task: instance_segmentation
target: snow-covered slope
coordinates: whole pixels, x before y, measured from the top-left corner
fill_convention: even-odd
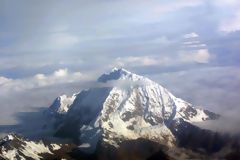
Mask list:
[[[52,104],[51,106],[50,106],[48,111],[52,114],[65,114],[69,109],[75,99],[77,94],[73,94],[73,95],[69,97],[66,95],[62,95],[56,98]]]
[[[164,119],[165,120],[177,118],[182,118],[189,122],[199,122],[204,121],[210,119],[215,119],[214,114],[211,116],[211,112],[198,108],[187,102],[181,99],[176,97],[165,88],[158,84],[145,77],[137,75],[128,71],[124,69],[120,69],[114,68],[111,72],[107,74],[103,74],[98,80],[99,82],[103,82],[105,83],[109,81],[116,80],[120,82],[124,81],[129,84],[124,86],[128,88],[114,87],[113,85],[113,90],[115,89],[122,90],[127,90],[133,93],[139,94],[142,99],[138,99],[145,102],[144,106],[151,106],[148,113],[160,115],[160,111]]]
[[[20,159],[22,160],[31,158],[37,160],[43,159],[42,154],[53,154],[52,152],[53,150],[57,150],[61,148],[60,146],[56,144],[52,144],[52,146],[47,146],[42,142],[36,142],[25,140],[22,138],[15,135],[8,135],[0,141],[0,156],[1,158],[11,160]]]
[[[140,138],[151,140],[168,146],[170,147],[175,146],[176,139],[168,127],[171,122],[172,121],[180,118],[190,123],[203,121],[218,118],[218,115],[202,109],[195,108],[192,104],[188,103],[181,99],[174,96],[166,89],[160,85],[145,77],[137,75],[126,70],[114,68],[110,73],[106,73],[99,77],[98,82],[105,84],[106,87],[98,88],[94,88],[80,92],[76,97],[65,117],[65,121],[61,125],[59,133],[63,132],[64,135],[68,134],[72,134],[74,126],[76,131],[79,132],[79,142],[81,143],[80,148],[87,152],[93,152],[95,149],[100,139],[105,142],[117,147],[122,141]],[[69,128],[70,125],[73,128]]]

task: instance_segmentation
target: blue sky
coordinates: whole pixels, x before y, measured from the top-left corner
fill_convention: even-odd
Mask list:
[[[240,70],[239,72],[240,58],[240,2],[236,0],[174,0],[170,1],[162,0],[108,0],[95,0],[91,1],[71,0],[67,1],[57,0],[42,1],[24,0],[0,0],[0,99],[3,112],[0,119],[1,124],[14,123],[13,117],[15,112],[26,110],[33,107],[48,106],[55,97],[65,92],[70,94],[81,89],[87,82],[95,80],[98,75],[115,67],[122,67],[139,74],[145,75],[163,85],[178,96],[193,103],[221,113],[228,111],[232,114],[239,110]]]

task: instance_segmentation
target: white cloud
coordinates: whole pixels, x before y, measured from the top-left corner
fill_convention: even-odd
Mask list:
[[[199,41],[187,41],[182,43],[185,45],[187,45],[198,44],[201,42]]]
[[[202,0],[180,0],[172,2],[170,1],[164,5],[156,5],[156,9],[154,11],[159,14],[160,13],[175,11],[183,8],[190,7],[195,7],[200,5],[204,3],[203,2]]]
[[[4,77],[0,76],[0,85],[4,84],[11,81],[11,79]]]
[[[54,73],[49,75],[39,74],[38,74],[33,77],[37,80],[35,82],[33,79],[33,82],[38,84],[39,88],[40,87],[48,85],[51,85],[65,83],[71,83],[80,80],[87,77],[85,77],[79,72],[68,72],[68,70],[66,67],[65,69],[61,69],[54,71]],[[31,81],[32,81],[31,77],[30,80]]]
[[[240,1],[238,0],[214,0],[210,3],[215,7],[214,9],[221,13],[221,17],[219,20],[218,27],[218,31],[226,33],[230,33],[232,32],[239,31],[240,29]]]
[[[68,69],[66,68],[64,69],[60,69],[54,72],[54,75],[57,77],[63,77],[68,75]]]
[[[207,47],[207,45],[205,44],[193,44],[189,45],[185,45],[185,47],[190,48],[198,48]]]
[[[37,74],[33,77],[36,78],[38,80],[43,80],[47,78],[44,74]]]
[[[0,77],[0,90],[1,90],[0,94],[4,94],[5,92],[12,91],[19,91],[31,89],[36,88],[49,86],[53,85],[60,84],[70,83],[78,81],[86,80],[88,78],[85,76],[83,76],[83,74],[79,72],[68,72],[68,69],[58,69],[60,70],[56,70],[54,73],[47,75],[39,73],[31,77],[20,79],[9,79],[4,77]]]
[[[165,36],[160,36],[162,37],[159,37],[149,41],[150,43],[154,43],[163,45],[167,45],[173,42],[171,41]]]
[[[192,38],[196,38],[200,36],[196,33],[194,32],[191,33],[186,34],[182,37],[186,39]]]
[[[70,27],[66,24],[62,25],[59,25],[55,26],[52,28],[53,32],[63,32],[68,30],[69,28]]]
[[[181,61],[184,62],[191,62],[204,63],[208,63],[211,57],[210,53],[209,53],[208,49],[198,49],[200,50],[193,51],[189,53],[190,52],[184,52],[179,54],[180,58]]]
[[[50,34],[49,40],[49,44],[48,44],[50,47],[51,48],[59,49],[66,48],[70,47],[76,44],[80,41],[78,37],[67,33],[55,33],[51,35]]]
[[[238,5],[239,4],[239,0],[213,0],[212,3],[213,1],[214,5],[224,7],[229,6],[233,6],[231,7]]]
[[[127,57],[119,57],[115,60],[114,65],[121,66],[143,66],[156,65],[161,63],[162,62],[157,59],[152,57],[146,56],[131,56]]]
[[[235,13],[233,17],[230,18],[225,20],[220,24],[219,29],[219,30],[224,32],[229,33],[233,32],[238,31],[240,30],[240,11],[239,11]]]
[[[195,40],[197,37],[196,36],[197,35],[191,34],[187,34],[189,35],[185,35],[185,38],[186,41],[183,42],[183,48],[196,48],[201,49],[199,48],[207,47],[207,45],[203,43],[202,44],[199,40]],[[195,36],[196,38],[193,39],[191,38],[190,37],[194,37]],[[188,37],[190,38],[188,38],[186,39],[186,37]]]
[[[163,56],[159,57],[155,56],[154,57],[146,56],[137,56],[119,57],[115,59],[115,61],[108,67],[113,67],[117,66],[122,67],[137,67],[142,66],[140,67],[147,66],[153,66],[151,65],[160,66],[165,66],[165,67],[182,65],[190,63],[202,63],[202,64],[210,62],[211,56],[208,50],[209,49],[196,49],[198,50],[186,51],[180,51],[177,55],[173,57],[169,56]]]

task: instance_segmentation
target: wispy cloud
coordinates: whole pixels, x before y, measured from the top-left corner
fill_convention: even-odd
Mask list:
[[[214,0],[210,3],[215,7],[214,9],[219,11],[220,12],[224,14],[218,14],[223,16],[221,17],[218,25],[218,29],[220,32],[229,33],[235,32],[240,30],[240,22],[239,24],[240,18],[240,11],[239,13],[240,5],[240,1],[236,0]]]
[[[227,19],[222,21],[219,27],[219,30],[227,33],[235,32],[240,30],[240,11],[237,11],[233,16]]]
[[[186,34],[183,37],[183,50],[181,50],[178,54],[181,61],[187,63],[187,62],[192,63],[194,62],[203,64],[205,63],[209,63],[210,59],[211,61],[212,56],[209,51],[207,45],[203,43],[199,40],[201,38],[197,33],[193,32],[192,33]]]
[[[72,47],[76,44],[80,42],[80,40],[77,36],[68,34],[69,33],[55,33],[51,35],[50,35],[49,39],[49,43],[47,45],[52,48],[57,50],[66,48],[71,47]]]
[[[196,33],[194,32],[191,33],[186,34],[182,37],[186,39],[192,38],[196,38],[200,36]]]
[[[115,61],[113,65],[114,67],[114,65],[121,66],[127,66],[125,65],[132,66],[143,66],[156,65],[162,63],[156,59],[152,57],[146,56],[131,56],[129,57],[118,57]]]
[[[181,53],[179,55],[182,62],[191,62],[204,63],[208,63],[211,57],[211,56],[208,50],[206,49],[199,49],[199,50],[187,52]]]

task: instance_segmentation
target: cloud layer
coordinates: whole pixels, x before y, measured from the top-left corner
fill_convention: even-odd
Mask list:
[[[0,86],[1,90],[0,94],[3,95],[7,93],[8,92],[16,92],[38,88],[54,85],[69,83],[73,83],[74,82],[79,81],[79,82],[87,79],[87,77],[82,75],[80,72],[73,72],[69,73],[67,68],[63,69],[61,69],[54,71],[54,73],[47,75],[39,73],[31,77],[24,78],[20,79],[11,79],[4,77],[0,77]]]

